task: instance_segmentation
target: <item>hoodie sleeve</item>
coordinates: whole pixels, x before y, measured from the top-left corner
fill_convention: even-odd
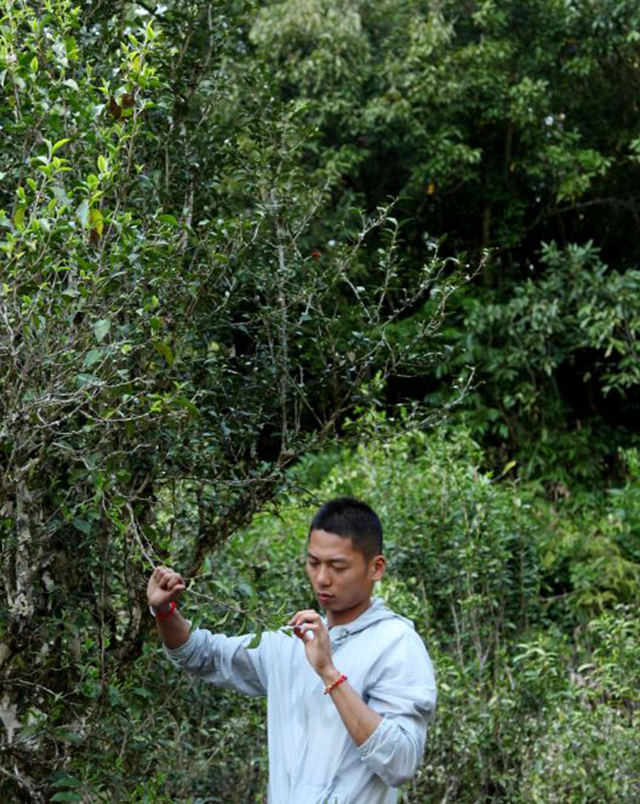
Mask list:
[[[433,667],[423,642],[415,632],[406,630],[404,634],[395,639],[386,649],[373,676],[373,681],[366,691],[365,700],[370,707],[383,716],[383,720],[365,742],[358,747],[362,761],[389,786],[398,787],[412,778],[417,771],[425,748],[428,721],[434,715],[436,699],[436,688]]]
[[[221,634],[214,634],[205,629],[194,629],[186,643],[174,650],[165,647],[165,651],[173,663],[195,676],[220,687],[231,689],[253,696],[267,695],[267,679],[265,655],[267,638],[266,633],[257,648],[251,649],[247,647],[254,637],[250,634],[231,638]]]

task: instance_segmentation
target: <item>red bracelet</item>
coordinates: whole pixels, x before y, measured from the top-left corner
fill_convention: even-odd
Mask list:
[[[326,687],[323,694],[331,694],[336,687],[342,683],[347,680],[347,675],[341,674],[333,683]]]
[[[170,618],[173,614],[176,609],[176,605],[175,601],[170,601],[170,607],[169,611],[162,613],[157,611],[155,615],[157,620],[162,622]]]

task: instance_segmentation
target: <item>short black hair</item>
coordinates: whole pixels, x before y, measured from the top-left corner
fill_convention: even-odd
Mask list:
[[[365,503],[352,497],[341,497],[327,501],[322,505],[313,518],[310,527],[309,533],[314,530],[322,530],[346,538],[351,538],[353,547],[362,553],[367,561],[383,552],[383,533],[380,519],[371,507]]]

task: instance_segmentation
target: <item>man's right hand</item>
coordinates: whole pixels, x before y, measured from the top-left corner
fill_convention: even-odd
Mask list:
[[[186,586],[181,576],[170,568],[162,567],[156,567],[153,572],[149,580],[147,588],[147,595],[149,604],[157,611],[161,612],[167,609],[171,601],[177,601],[181,593],[185,590]]]

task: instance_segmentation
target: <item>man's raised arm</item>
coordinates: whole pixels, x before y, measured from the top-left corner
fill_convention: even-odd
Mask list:
[[[248,648],[254,639],[253,633],[231,638],[221,634],[213,634],[208,629],[198,628],[191,631],[190,623],[184,619],[174,604],[186,587],[183,579],[179,574],[166,567],[158,567],[153,572],[148,582],[147,593],[148,599],[155,612],[158,631],[170,658],[175,664],[190,673],[211,683],[254,696],[266,694],[266,673],[261,656],[261,646],[253,649]]]
[[[175,649],[180,647],[189,640],[190,624],[182,617],[175,604],[186,587],[182,577],[171,569],[163,567],[156,567],[153,572],[148,582],[147,593],[149,603],[155,612],[157,628],[163,642],[168,649]]]

